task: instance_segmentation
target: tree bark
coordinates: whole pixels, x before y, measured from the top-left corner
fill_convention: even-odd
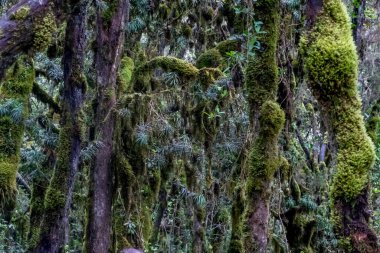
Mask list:
[[[75,179],[78,169],[81,146],[81,138],[80,111],[83,103],[86,86],[86,80],[83,72],[86,44],[85,30],[86,26],[87,10],[89,1],[87,0],[72,2],[72,10],[67,23],[64,56],[63,55],[64,75],[64,85],[62,105],[62,113],[57,165],[45,197],[45,215],[42,223],[39,242],[34,252],[43,253],[50,253],[63,252],[65,243],[68,226],[68,219],[74,186]]]
[[[102,141],[103,147],[97,151],[90,173],[90,203],[87,233],[87,240],[86,251],[93,253],[101,253],[108,252],[111,244],[110,236],[111,232],[112,183],[113,179],[112,165],[113,137],[115,125],[115,116],[114,111],[116,103],[116,94],[117,90],[116,83],[117,75],[123,50],[125,25],[128,19],[129,9],[129,0],[114,0],[112,1],[107,1],[108,5],[107,10],[97,10],[97,23],[95,59],[97,94],[97,103],[95,106],[95,135],[98,141]]]
[[[4,78],[5,71],[15,62],[20,54],[43,49],[44,48],[36,48],[36,43],[37,39],[36,32],[38,28],[36,24],[44,20],[50,11],[55,19],[54,22],[60,23],[63,19],[62,0],[48,1],[50,0],[41,0],[37,1],[33,0],[22,0],[10,8],[0,19],[0,80]],[[52,27],[47,29],[51,32]],[[47,36],[51,36],[51,34],[44,34]]]

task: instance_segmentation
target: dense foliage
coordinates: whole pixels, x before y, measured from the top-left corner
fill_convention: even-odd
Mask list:
[[[152,252],[236,253],[249,252],[380,252],[377,236],[380,232],[380,150],[379,139],[380,105],[379,4],[375,1],[318,0],[305,2],[296,0],[130,0],[64,1],[0,0],[0,128],[0,252],[116,252],[129,253],[128,248]]]

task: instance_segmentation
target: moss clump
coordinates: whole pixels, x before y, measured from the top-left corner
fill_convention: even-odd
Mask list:
[[[197,60],[196,65],[198,68],[202,68],[206,67],[211,68],[215,68],[219,67],[222,63],[223,62],[223,58],[219,51],[215,48],[208,50],[199,56]]]
[[[181,34],[186,38],[190,38],[192,33],[192,29],[191,26],[190,26],[186,24],[184,24],[183,26],[182,24],[181,30]]]
[[[8,212],[12,210],[15,204],[16,184],[16,180],[17,170],[20,158],[20,151],[24,130],[24,121],[28,115],[28,99],[31,92],[35,74],[32,63],[27,57],[22,57],[7,71],[5,79],[0,89],[0,93],[2,96],[2,102],[14,101],[22,111],[21,119],[15,119],[11,116],[6,114],[0,116],[0,210],[3,209]]]
[[[242,43],[241,40],[237,39],[232,39],[234,40],[226,40],[221,42],[217,44],[216,48],[220,53],[222,56],[226,56],[227,51],[228,52],[235,51],[240,51],[241,43]]]
[[[129,91],[131,87],[130,88],[132,78],[132,74],[135,66],[134,63],[133,59],[129,57],[124,57],[121,61],[119,76],[120,87],[119,88],[121,92],[125,92]]]
[[[249,172],[247,184],[247,192],[248,196],[252,196],[253,192],[262,190],[266,183],[272,179],[275,171],[280,166],[281,159],[278,155],[278,146],[277,144],[279,135],[285,121],[285,117],[284,113],[278,104],[272,101],[268,101],[263,104],[259,118],[260,126],[260,130],[259,135],[249,155]]]
[[[13,20],[23,20],[29,15],[30,11],[30,7],[28,6],[22,6],[13,13],[11,14],[10,19]]]
[[[166,56],[168,57],[163,56],[159,56],[144,64],[137,69],[137,73],[145,72],[153,70],[157,68],[161,68],[165,71],[174,71],[178,73],[180,75],[188,78],[197,76],[199,72],[199,70],[194,66],[192,64],[180,59],[174,57]]]
[[[52,11],[51,10],[44,14],[46,15],[41,17],[37,17],[33,25],[34,36],[33,45],[33,50],[36,51],[44,51],[50,44],[52,40],[52,35],[56,29],[56,26],[55,17]]]

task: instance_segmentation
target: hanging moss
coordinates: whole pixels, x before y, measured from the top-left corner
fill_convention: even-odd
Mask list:
[[[33,42],[33,50],[36,51],[44,51],[50,44],[52,40],[52,35],[56,29],[55,15],[53,14],[52,9],[45,14],[45,16],[39,17],[36,18],[33,24],[34,37]]]
[[[9,115],[1,115],[0,118],[0,210],[11,211],[13,208],[15,203],[16,185],[16,178],[18,166],[20,158],[20,150],[24,132],[24,121],[28,115],[28,99],[31,92],[35,74],[32,62],[25,57],[22,57],[7,71],[5,81],[1,84],[0,93],[2,97],[2,102],[6,102],[10,100],[15,101],[22,111],[21,119],[16,119]]]
[[[124,57],[121,61],[120,72],[118,76],[119,82],[120,82],[120,86],[119,89],[121,93],[124,93],[130,91],[131,87],[132,74],[135,66],[134,67],[134,62],[132,58],[128,57]]]
[[[323,113],[328,116],[337,148],[337,171],[334,177],[330,193],[332,201],[337,231],[342,236],[352,236],[352,244],[356,238],[355,234],[359,231],[367,233],[368,238],[359,242],[366,244],[373,239],[367,224],[363,223],[363,219],[355,222],[356,212],[362,212],[355,207],[357,201],[366,197],[369,180],[369,173],[375,158],[375,154],[373,144],[367,134],[361,112],[361,101],[358,95],[356,84],[357,77],[358,59],[351,33],[351,25],[346,8],[340,0],[324,0],[323,9],[317,17],[315,25],[309,34],[304,37],[301,42],[301,50],[305,57],[305,62],[310,86],[322,108]],[[359,224],[360,228],[355,228]]]

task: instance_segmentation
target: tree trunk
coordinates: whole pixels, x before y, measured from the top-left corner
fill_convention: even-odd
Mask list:
[[[336,172],[332,183],[330,195],[333,208],[332,212],[335,229],[339,239],[339,247],[346,252],[380,252],[376,236],[369,226],[369,220],[371,215],[369,204],[369,198],[370,172],[375,159],[375,154],[373,144],[367,134],[365,129],[363,117],[361,113],[361,104],[356,87],[357,81],[358,58],[352,35],[351,25],[346,8],[340,0],[325,0],[315,5],[322,6],[321,11],[310,12],[314,15],[308,17],[314,22],[301,46],[301,51],[304,55],[309,85],[320,105],[322,110],[322,114],[328,118],[329,132],[333,134],[333,141],[337,151],[336,164]],[[308,9],[315,9],[313,5]]]
[[[279,105],[275,102],[278,88],[278,69],[276,56],[279,37],[280,13],[280,2],[277,0],[270,0],[266,1],[257,1],[254,7],[256,19],[263,22],[262,30],[264,32],[258,39],[261,44],[261,48],[255,52],[257,55],[249,60],[246,72],[246,83],[250,108],[251,123],[258,133],[250,152],[248,162],[248,176],[246,190],[247,196],[246,219],[244,243],[244,248],[246,252],[255,252],[264,253],[267,249],[268,239],[269,205],[271,193],[271,184],[275,172],[279,167],[280,163],[278,147],[278,139],[285,121],[285,115]]]
[[[108,252],[111,245],[110,235],[111,233],[111,216],[113,175],[112,168],[113,135],[115,126],[115,116],[114,112],[116,103],[116,91],[117,93],[116,81],[121,58],[123,53],[124,33],[125,25],[128,19],[129,9],[129,0],[115,0],[111,1],[107,1],[108,6],[106,10],[97,10],[97,26],[95,60],[97,92],[97,103],[95,106],[95,135],[98,141],[102,142],[103,147],[96,152],[95,159],[90,172],[90,204],[88,225],[87,232],[87,240],[86,251],[93,253],[101,253]]]
[[[72,2],[72,10],[67,23],[64,56],[63,55],[64,75],[64,85],[62,105],[61,124],[57,164],[45,198],[45,215],[42,223],[40,235],[40,240],[34,251],[39,253],[48,252],[50,253],[63,252],[68,226],[68,219],[74,186],[75,179],[78,169],[81,146],[81,128],[80,111],[83,103],[86,86],[86,80],[83,72],[84,68],[84,61],[86,45],[86,38],[85,33],[88,4],[88,0]]]

